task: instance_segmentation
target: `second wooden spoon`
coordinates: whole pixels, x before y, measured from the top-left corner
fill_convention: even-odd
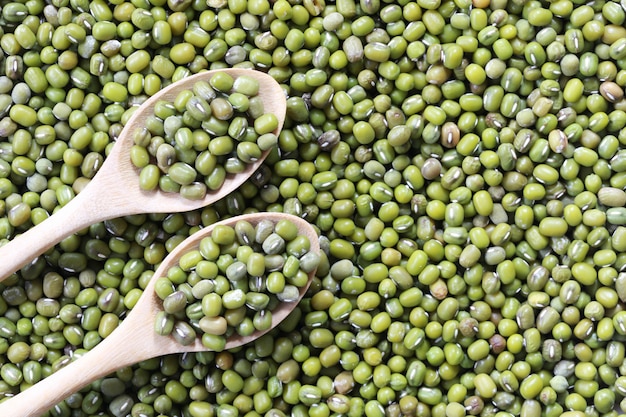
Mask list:
[[[166,193],[159,191],[142,191],[139,186],[138,169],[132,165],[130,158],[130,150],[133,145],[133,133],[137,127],[143,127],[147,118],[153,114],[155,105],[159,100],[173,101],[180,91],[190,90],[197,81],[208,80],[217,72],[227,72],[234,78],[244,75],[257,79],[260,86],[259,95],[266,111],[275,114],[279,123],[275,134],[279,133],[284,122],[286,110],[286,97],[281,87],[271,76],[258,71],[246,69],[221,69],[199,73],[181,80],[168,86],[144,102],[131,116],[101,168],[92,180],[74,199],[48,219],[18,236],[0,248],[0,282],[25,265],[68,236],[93,224],[105,220],[134,214],[149,213],[170,213],[190,211],[206,206],[220,199],[239,187],[244,182],[257,170],[269,152],[265,152],[255,163],[247,165],[245,171],[236,175],[230,175],[219,190],[207,193],[206,198],[199,200],[189,200],[182,197],[177,193]]]
[[[288,219],[296,225],[300,235],[306,236],[311,244],[310,251],[320,254],[319,238],[312,226],[304,220],[292,215],[280,213],[258,213],[234,217],[212,225],[192,235],[175,248],[165,259],[156,271],[136,305],[116,330],[85,355],[14,397],[0,403],[0,416],[37,417],[66,397],[99,378],[103,377],[119,369],[153,357],[176,353],[207,351],[198,337],[192,345],[184,346],[180,344],[171,336],[159,336],[154,329],[155,316],[162,309],[160,300],[154,292],[154,287],[157,277],[165,275],[170,267],[176,265],[183,254],[198,247],[200,241],[211,234],[215,226],[223,224],[233,226],[240,220],[246,220],[254,226],[262,220],[270,220],[275,223],[282,219]],[[228,349],[244,345],[258,338],[276,326],[289,315],[307,291],[315,272],[310,271],[306,285],[300,289],[298,300],[282,303],[272,313],[272,323],[270,329],[263,331],[256,331],[248,336],[233,335],[227,339],[226,348]]]

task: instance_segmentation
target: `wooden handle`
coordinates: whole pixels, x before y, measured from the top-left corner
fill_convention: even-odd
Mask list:
[[[89,206],[86,202],[88,196],[81,193],[53,215],[37,225],[0,247],[0,281],[5,279],[43,253],[68,236],[92,224],[94,211],[89,210]]]
[[[156,356],[176,350],[177,346],[175,341],[157,335],[150,324],[152,316],[148,315],[147,324],[143,321],[146,316],[145,311],[154,307],[149,303],[144,303],[140,310],[123,321],[118,328],[86,354],[12,398],[0,402],[0,416],[13,417],[38,417],[58,403],[98,379],[106,376],[119,369]],[[161,341],[166,349],[161,348]]]
[[[0,416],[38,417],[70,395],[97,379],[110,373],[123,366],[115,361],[103,359],[102,353],[115,348],[106,339],[84,356],[42,380],[34,386],[27,389],[16,396],[0,403]]]

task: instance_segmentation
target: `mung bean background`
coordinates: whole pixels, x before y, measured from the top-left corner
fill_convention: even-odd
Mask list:
[[[243,67],[267,72],[282,84],[288,99],[286,124],[264,166],[241,188],[212,207],[183,214],[130,216],[96,224],[67,239],[0,284],[0,398],[17,394],[92,348],[112,331],[134,305],[157,265],[181,240],[206,225],[242,212],[278,211],[299,215],[318,227],[325,255],[307,297],[281,326],[248,347],[225,352],[165,356],[125,368],[75,394],[51,410],[49,416],[313,417],[488,416],[616,416],[626,409],[626,191],[626,26],[626,3],[614,1],[538,0],[167,0],[26,0],[1,2],[0,123],[0,238],[9,240],[69,202],[89,182],[106,157],[132,108],[171,82],[208,68]]]

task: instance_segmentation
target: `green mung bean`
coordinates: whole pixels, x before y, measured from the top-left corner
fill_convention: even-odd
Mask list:
[[[78,357],[114,327],[149,279],[150,270],[185,236],[223,217],[246,211],[294,211],[321,229],[326,252],[314,288],[332,300],[376,293],[380,304],[329,319],[329,303],[309,303],[308,298],[272,336],[245,349],[216,355],[173,355],[126,368],[117,374],[126,392],[111,392],[109,383],[96,383],[53,409],[51,414],[224,415],[255,413],[266,415],[457,415],[468,414],[578,415],[589,411],[609,415],[612,402],[623,408],[623,370],[614,349],[625,331],[619,310],[623,297],[624,236],[621,217],[624,162],[621,153],[623,110],[624,11],[617,2],[595,5],[561,0],[548,4],[493,1],[381,3],[376,0],[324,2],[210,1],[208,9],[195,2],[72,2],[7,2],[3,7],[4,30],[0,45],[7,54],[0,73],[0,237],[12,239],[69,202],[95,172],[135,106],[175,79],[204,70],[234,66],[264,70],[280,82],[289,98],[287,127],[280,136],[254,139],[262,151],[273,148],[261,172],[222,202],[166,222],[155,214],[100,223],[63,242],[4,283],[0,314],[16,325],[16,331],[0,342],[0,353],[27,342],[44,378],[67,361],[67,350]],[[199,198],[205,188],[218,188],[227,173],[241,171],[243,163],[208,156],[208,140],[183,135],[169,142],[180,161],[156,160],[156,152],[134,156],[141,168],[158,170],[143,177],[143,183]],[[289,362],[294,369],[288,381],[263,385],[252,380],[223,389],[222,372],[233,368],[246,381],[251,367],[263,363],[272,382],[279,364]],[[71,323],[73,307],[59,308],[59,317],[40,318],[35,307],[41,297],[84,309],[82,347],[69,344],[81,340]],[[211,181],[181,185],[159,175],[175,162],[185,162]],[[189,275],[194,284],[199,272],[215,282],[215,288],[197,288],[195,293],[224,292],[226,278],[214,258]],[[208,135],[251,139],[250,130],[212,117],[205,123]],[[274,270],[267,286],[278,294],[289,289],[280,254],[262,258]],[[453,345],[464,352],[477,340],[490,340],[490,355],[476,361],[450,353]],[[123,300],[113,315],[98,309],[98,293],[115,286]],[[2,396],[13,395],[39,378],[32,365],[17,363],[26,383],[13,387],[0,380]],[[250,107],[255,118],[268,110],[231,92],[227,98],[235,113]],[[39,277],[58,269],[64,284],[43,296]],[[414,327],[424,329],[424,340],[411,351],[401,342]],[[573,373],[576,362],[594,363],[597,372],[591,381]],[[178,130],[177,121],[148,124],[155,135]],[[111,258],[141,261],[145,272],[127,271]],[[558,324],[537,315],[546,304],[560,312]],[[330,274],[330,265],[350,261],[346,272]],[[383,311],[393,318],[374,343],[370,326],[379,331],[386,327]],[[371,264],[384,264],[390,276],[372,274]],[[535,338],[521,335],[537,325],[547,333]],[[238,325],[243,333],[254,330],[252,315]],[[214,89],[190,92],[210,103]],[[449,319],[448,299],[459,301],[458,313]],[[256,149],[245,148],[237,158],[255,159]],[[329,329],[329,340],[320,340],[313,328]],[[484,374],[493,380],[498,393],[485,389]],[[542,387],[537,394],[523,383],[528,378]],[[397,268],[405,267],[415,281],[411,286]],[[204,336],[207,344],[222,346],[220,337]],[[195,164],[188,149],[203,155]],[[72,254],[85,253],[86,264]],[[137,403],[130,411],[127,394]],[[391,367],[388,385],[381,381]],[[183,122],[196,126],[188,113]],[[603,387],[614,387],[615,399]],[[145,239],[135,233],[150,229]],[[507,335],[505,346],[495,337]]]

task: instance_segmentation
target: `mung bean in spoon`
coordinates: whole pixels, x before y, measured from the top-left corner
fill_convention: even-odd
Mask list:
[[[251,176],[263,162],[270,150],[250,155],[243,151],[247,163],[238,165],[238,173],[226,175],[223,169],[215,168],[215,157],[209,153],[213,150],[223,158],[228,151],[235,152],[230,135],[241,135],[240,142],[250,146],[248,122],[239,116],[235,127],[227,125],[226,117],[244,113],[251,104],[231,81],[254,79],[258,89],[254,94],[256,110],[264,115],[255,120],[263,119],[268,115],[275,115],[272,133],[277,136],[285,120],[286,100],[282,87],[270,76],[258,71],[246,69],[222,69],[199,73],[172,84],[148,99],[132,114],[104,163],[89,184],[67,204],[44,221],[0,247],[0,282],[69,235],[100,221],[134,214],[149,213],[169,213],[190,211],[213,203],[237,188]],[[187,129],[177,120],[160,120],[161,126],[151,127],[156,118],[155,113],[163,114],[164,119],[181,106],[175,100],[193,95],[194,87],[199,90],[194,104],[181,109],[184,114],[179,119],[191,118],[195,114],[212,114],[198,129]],[[177,164],[176,157],[185,158],[191,150],[189,140],[190,135],[208,147],[196,160],[198,174],[207,176],[208,187],[193,180],[193,162]],[[235,92],[226,99],[220,97],[219,106],[207,109],[208,96],[229,88]],[[161,128],[177,138],[175,144],[163,144]],[[185,198],[178,192],[164,192],[175,187],[179,190],[188,189],[195,198]],[[159,177],[159,170],[170,172],[175,179]],[[209,130],[197,139],[197,130]],[[242,82],[242,90],[250,90],[249,86]],[[261,126],[259,130],[264,133],[268,126]],[[203,187],[202,193],[198,195],[197,187]],[[161,145],[157,154],[155,142]],[[141,148],[152,150],[153,156]],[[192,127],[200,123],[191,120]],[[235,132],[223,132],[231,127]]]
[[[181,344],[180,338],[173,335],[163,336],[158,333],[161,327],[158,319],[166,308],[166,303],[159,294],[158,283],[160,278],[172,276],[172,269],[177,271],[189,264],[189,259],[199,252],[216,254],[211,245],[218,241],[217,234],[224,233],[224,225],[229,230],[239,231],[238,225],[256,228],[254,233],[241,232],[245,237],[239,238],[242,256],[234,259],[244,259],[243,253],[250,255],[250,248],[255,247],[255,253],[268,258],[266,273],[250,275],[246,281],[257,290],[248,294],[271,294],[270,275],[277,273],[277,266],[268,259],[275,255],[298,258],[305,278],[297,287],[296,293],[287,300],[281,300],[279,295],[266,307],[272,311],[269,327],[242,334],[238,330],[223,334],[227,343],[219,348],[230,349],[250,343],[275,327],[291,313],[306,292],[315,273],[317,261],[308,262],[308,267],[304,267],[305,257],[311,255],[319,261],[319,238],[310,223],[296,216],[280,213],[256,213],[234,217],[211,225],[195,233],[180,244],[168,255],[157,269],[137,303],[117,329],[86,354],[14,397],[0,403],[0,416],[37,417],[65,398],[88,384],[121,368],[148,359],[168,354],[211,350],[203,338],[197,337],[188,344]],[[229,276],[231,287],[239,286],[241,280],[227,271],[222,276]],[[285,244],[276,246],[273,242],[272,234],[285,236]],[[209,292],[203,295],[212,303],[207,308],[214,309],[213,296],[218,294]],[[233,245],[223,244],[223,254],[227,256]],[[278,224],[287,225],[291,231],[282,234]],[[267,287],[256,288],[258,279],[267,283]],[[221,294],[225,310],[227,301],[226,294]],[[288,260],[282,269],[286,276],[292,275],[286,272]],[[251,263],[250,270],[257,270],[256,262]],[[268,222],[275,226],[274,231],[268,230]],[[247,240],[252,234],[255,241],[248,244]],[[302,245],[303,238],[309,245]],[[211,280],[203,279],[205,284]]]

